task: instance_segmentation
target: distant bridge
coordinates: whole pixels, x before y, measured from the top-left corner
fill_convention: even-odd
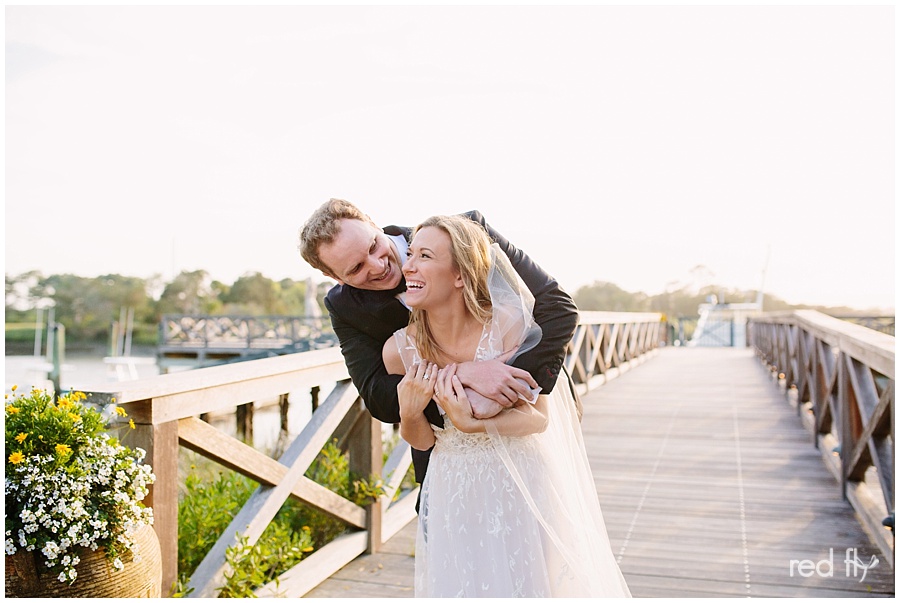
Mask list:
[[[173,367],[201,368],[231,362],[257,359],[330,347],[338,343],[327,318],[315,317],[281,316],[200,315],[170,314],[163,316],[160,322],[157,352],[157,362],[161,372],[166,373]]]

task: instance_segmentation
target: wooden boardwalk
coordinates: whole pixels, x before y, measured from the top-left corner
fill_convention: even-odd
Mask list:
[[[863,530],[796,413],[750,349],[714,348],[670,348],[585,396],[583,430],[612,545],[634,597],[835,597],[892,596],[895,590],[892,560],[885,559]],[[412,597],[413,583],[415,521],[386,544],[383,552],[358,558],[311,592],[306,597]],[[853,565],[854,555],[861,565],[871,566],[865,571]]]

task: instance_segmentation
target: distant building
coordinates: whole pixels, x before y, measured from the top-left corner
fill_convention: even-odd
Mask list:
[[[748,318],[762,314],[762,305],[760,301],[749,303],[738,303],[718,304],[715,296],[711,296],[710,302],[702,304],[698,307],[699,315],[698,322],[693,334],[687,345],[691,347],[743,347],[747,346],[746,333],[746,326]]]

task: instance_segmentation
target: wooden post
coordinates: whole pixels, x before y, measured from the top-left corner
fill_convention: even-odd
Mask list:
[[[849,463],[854,445],[852,434],[852,420],[850,416],[849,390],[850,386],[849,378],[845,364],[843,350],[838,355],[834,370],[838,371],[837,380],[838,384],[837,405],[840,415],[839,440],[840,452],[841,492],[843,500],[848,500],[847,494]]]
[[[289,444],[289,419],[288,415],[289,409],[289,393],[279,395],[278,403],[280,424],[278,438],[277,436],[274,452],[272,457],[277,458],[281,456]]]
[[[49,328],[52,335],[52,344],[49,351],[51,356],[52,368],[49,377],[53,384],[54,394],[58,399],[62,394],[61,383],[61,367],[64,362],[65,348],[65,327],[60,323],[53,323]]]
[[[127,442],[130,446],[144,449],[147,453],[143,462],[150,465],[156,478],[154,483],[149,488],[149,494],[143,501],[145,505],[153,509],[154,521],[154,529],[160,541],[162,564],[162,590],[164,597],[171,594],[178,578],[178,450],[177,422],[169,422],[156,425],[138,422],[143,417],[150,417],[151,400],[145,401],[127,404],[128,413],[135,416],[136,429],[130,433]]]
[[[315,412],[319,405],[319,400],[320,386],[313,386],[310,391],[311,399],[311,411]]]
[[[253,440],[253,415],[254,413],[253,402],[243,404],[236,406],[236,430],[238,439],[252,446]]]
[[[278,405],[279,405],[280,419],[280,435],[286,439],[289,433],[288,410],[289,412],[289,393],[280,394]]]
[[[367,412],[362,412],[350,431],[348,442],[350,474],[355,474],[362,478],[367,478],[374,475],[381,476],[383,468],[383,451],[381,431],[381,423],[375,419]],[[373,553],[378,552],[382,545],[382,504],[379,497],[366,508],[367,513],[366,524],[368,534],[367,547],[367,553]],[[356,402],[361,405],[362,401]]]

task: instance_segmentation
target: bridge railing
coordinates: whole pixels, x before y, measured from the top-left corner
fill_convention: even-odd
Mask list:
[[[196,315],[180,314],[167,314],[162,317],[159,327],[159,346],[186,349],[212,347],[255,348],[264,349],[282,347],[298,342],[317,338],[324,333],[331,332],[330,320],[321,317],[271,316]]]
[[[283,354],[308,351],[333,346],[337,341],[329,320],[321,317],[207,315],[167,314],[162,317],[159,326],[157,352],[157,362],[162,372],[167,372],[173,367],[201,368],[233,361],[243,361]]]
[[[349,531],[310,555],[274,582],[256,591],[262,597],[281,593],[300,597],[360,554],[377,549],[415,516],[416,488],[393,500],[412,460],[405,441],[394,447],[386,463],[382,461],[385,445],[381,423],[368,414],[348,376],[339,347],[173,373],[136,381],[118,383],[91,389],[91,400],[101,404],[113,398],[137,425],[128,442],[145,449],[157,479],[145,501],[153,510],[162,552],[164,593],[177,581],[179,449],[189,449],[257,482],[259,486],[189,579],[190,596],[212,597],[224,583],[227,566],[225,552],[242,535],[252,546],[289,496],[346,522]],[[569,347],[565,364],[582,393],[641,361],[658,345],[662,325],[658,314],[584,312]],[[321,404],[314,402],[310,421],[277,461],[202,421],[200,415],[230,411],[253,401],[282,397],[289,392],[291,404],[302,403],[303,396],[312,391],[331,392]],[[383,475],[385,494],[366,507],[359,506],[305,477],[305,473],[325,444],[335,437],[348,453],[351,471],[359,475]]]
[[[584,393],[629,369],[635,364],[646,360],[648,353],[658,348],[666,328],[662,315],[657,313],[638,313],[586,311],[580,313],[580,319],[572,339],[568,345],[565,366],[580,393]]]
[[[772,313],[750,319],[748,328],[751,344],[792,398],[796,398],[798,411],[813,431],[815,445],[821,449],[828,465],[840,482],[843,494],[856,510],[888,558],[893,559],[894,483],[894,442],[893,425],[895,390],[895,337],[810,310]]]

